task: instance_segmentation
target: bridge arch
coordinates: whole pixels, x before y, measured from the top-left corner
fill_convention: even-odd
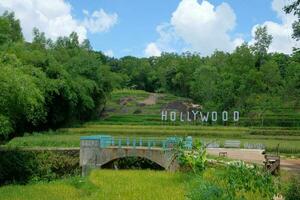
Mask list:
[[[145,157],[135,156],[121,156],[123,157],[118,157],[111,160],[102,164],[101,167],[101,168],[105,168],[124,169],[128,169],[132,168],[141,169],[149,169],[162,170],[166,170],[165,166],[162,166],[162,163],[158,163],[158,162],[151,159]]]
[[[135,148],[137,149],[129,148],[102,148],[104,149],[99,149],[99,153],[97,153],[96,158],[96,162],[98,167],[100,167],[105,164],[113,160],[129,157],[138,157],[146,159],[151,161],[159,165],[165,169],[168,170],[172,164],[173,151],[164,151],[161,149],[155,149]]]

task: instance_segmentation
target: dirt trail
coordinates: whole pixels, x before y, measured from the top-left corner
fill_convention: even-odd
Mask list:
[[[140,101],[140,103],[142,103],[146,105],[152,105],[156,104],[156,102],[158,98],[158,97],[162,96],[160,94],[152,93],[148,96],[148,98],[143,101]]]

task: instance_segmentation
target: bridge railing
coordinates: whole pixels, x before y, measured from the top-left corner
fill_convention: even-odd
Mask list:
[[[133,148],[142,147],[151,149],[152,148],[160,148],[167,149],[174,148],[178,143],[182,141],[185,148],[190,149],[192,148],[192,137],[189,136],[184,139],[180,137],[157,138],[133,137],[117,137],[106,135],[99,135],[95,136],[88,136],[80,137],[81,141],[87,141],[92,143],[96,141],[99,143],[99,147],[101,148],[116,147],[120,148],[125,147],[129,147]]]

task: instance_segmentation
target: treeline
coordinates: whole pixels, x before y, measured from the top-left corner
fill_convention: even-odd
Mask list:
[[[207,110],[239,110],[242,116],[252,119],[259,120],[262,125],[266,115],[278,114],[284,118],[293,118],[299,121],[299,114],[300,74],[300,51],[296,49],[292,55],[287,55],[280,53],[267,53],[268,48],[272,41],[272,37],[268,35],[266,27],[259,27],[256,32],[255,44],[251,46],[246,43],[238,47],[231,53],[217,51],[210,56],[204,57],[198,54],[188,52],[183,54],[169,53],[163,53],[160,57],[140,58],[128,56],[119,59],[110,58],[99,52],[93,50],[88,40],[79,43],[77,34],[73,33],[68,37],[60,37],[54,41],[46,38],[44,34],[37,29],[33,30],[33,39],[31,43],[24,41],[19,20],[15,19],[13,13],[5,12],[0,18],[0,140],[16,136],[28,131],[56,128],[77,121],[83,121],[99,117],[104,107],[110,92],[115,88],[129,88],[145,90],[151,92],[165,92],[189,98],[200,104]],[[276,122],[278,115],[273,125],[281,125]]]
[[[264,125],[265,118],[269,115],[269,125],[281,125],[290,126],[299,125],[300,115],[299,116],[300,104],[300,51],[296,49],[292,55],[287,55],[280,53],[267,53],[272,40],[272,36],[268,35],[266,27],[258,27],[256,31],[255,42],[253,45],[244,44],[238,47],[231,53],[216,51],[210,56],[204,57],[200,55],[188,52],[183,54],[165,53],[158,57],[146,58],[126,57],[108,60],[107,64],[111,66],[112,71],[119,74],[121,82],[119,86],[144,90],[151,92],[166,92],[185,97],[191,98],[203,106],[205,110],[211,110],[228,111],[237,110],[241,112],[241,116],[246,117],[249,122],[247,125]]]
[[[32,43],[25,42],[22,34],[19,20],[16,20],[13,13],[5,12],[0,18],[0,140],[7,139],[21,134],[26,131],[41,130],[52,128],[56,128],[71,122],[87,120],[99,116],[104,106],[110,92],[113,88],[112,82],[113,73],[108,66],[105,66],[103,61],[106,57],[101,53],[92,51],[88,39],[79,44],[77,33],[73,33],[68,37],[60,37],[55,41],[46,38],[44,34],[35,29],[33,32],[34,35]]]

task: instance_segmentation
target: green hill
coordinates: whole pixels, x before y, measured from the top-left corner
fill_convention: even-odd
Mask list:
[[[110,100],[107,104],[104,115],[98,120],[91,121],[74,127],[62,128],[56,131],[51,131],[44,133],[39,133],[27,134],[23,137],[16,137],[6,144],[6,146],[13,147],[70,147],[79,147],[79,139],[81,135],[108,134],[117,137],[152,137],[185,136],[190,135],[195,138],[199,138],[206,141],[217,141],[222,147],[225,140],[240,140],[243,144],[247,143],[254,144],[264,144],[269,152],[275,152],[278,144],[280,144],[280,152],[290,154],[300,154],[300,129],[296,127],[291,127],[287,128],[281,127],[247,127],[237,126],[205,125],[189,123],[180,123],[162,122],[160,118],[160,110],[162,106],[171,101],[190,101],[189,99],[181,98],[167,94],[158,94],[148,93],[144,91],[136,90],[117,90],[112,93]],[[155,96],[155,101],[146,101]]]

